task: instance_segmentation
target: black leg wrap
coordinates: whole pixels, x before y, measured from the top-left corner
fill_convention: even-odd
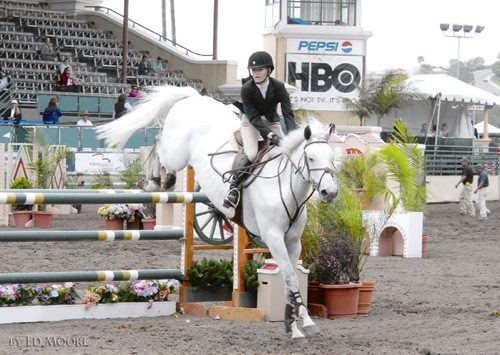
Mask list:
[[[295,310],[294,312],[294,307],[290,304],[287,303],[285,306],[285,314],[284,321],[286,333],[290,333],[292,331],[291,326],[295,319],[294,316]]]
[[[289,294],[289,300],[292,305],[293,305],[296,317],[297,315],[298,317],[299,308],[301,305],[305,307],[301,296],[299,291],[295,292],[290,291]]]
[[[174,173],[168,173],[165,180],[164,185],[164,189],[167,190],[175,186],[176,182],[176,174]]]

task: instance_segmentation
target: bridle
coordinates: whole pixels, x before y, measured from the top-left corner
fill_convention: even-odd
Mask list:
[[[304,146],[302,155],[299,159],[299,163],[295,164],[291,157],[287,155],[285,155],[287,159],[286,163],[290,163],[294,170],[290,174],[290,180],[289,184],[291,193],[296,206],[295,212],[292,216],[284,200],[281,185],[281,174],[277,174],[281,201],[289,219],[288,231],[290,228],[297,220],[301,214],[307,202],[312,196],[315,190],[320,194],[319,187],[323,179],[326,174],[330,174],[333,178],[333,169],[328,167],[322,168],[312,168],[310,167],[306,149],[309,146],[313,144],[328,144],[328,140],[319,140],[315,141],[307,142]],[[292,186],[292,176],[295,174],[300,174],[301,178],[308,182],[313,188],[311,192],[303,202],[299,203],[294,193]],[[311,171],[323,171],[323,172],[317,184],[313,181]],[[307,172],[307,177],[304,173],[305,169]],[[281,169],[278,165],[278,171]]]

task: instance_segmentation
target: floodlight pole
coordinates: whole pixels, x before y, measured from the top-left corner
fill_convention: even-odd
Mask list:
[[[441,23],[440,28],[443,34],[447,37],[452,37],[457,38],[457,64],[456,75],[457,79],[460,79],[460,40],[463,38],[473,38],[476,34],[480,33],[484,30],[484,26],[476,25],[474,31],[471,30],[475,27],[474,26],[468,25],[462,25]],[[451,28],[451,34],[447,32]]]

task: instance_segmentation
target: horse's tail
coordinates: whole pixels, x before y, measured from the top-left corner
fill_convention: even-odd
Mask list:
[[[99,139],[105,139],[107,145],[121,149],[134,132],[155,122],[161,126],[171,108],[176,102],[185,98],[199,94],[196,90],[190,87],[161,86],[155,88],[146,98],[131,111],[118,119],[97,128],[96,129]]]

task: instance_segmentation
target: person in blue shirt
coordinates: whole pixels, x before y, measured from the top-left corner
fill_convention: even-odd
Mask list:
[[[59,124],[59,119],[62,115],[62,112],[58,106],[58,104],[57,99],[54,97],[49,100],[48,106],[45,110],[43,114],[43,123],[46,124]]]

